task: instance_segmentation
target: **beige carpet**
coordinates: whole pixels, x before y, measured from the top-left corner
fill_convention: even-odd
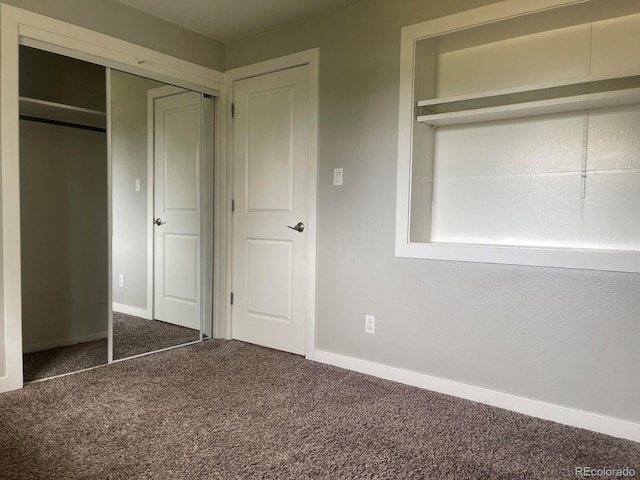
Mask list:
[[[597,468],[629,466],[640,472],[640,444],[634,443],[383,380],[304,360],[300,357],[234,341],[213,340],[27,386],[24,390],[0,395],[0,479],[425,479],[573,479],[576,465]]]
[[[169,347],[188,343],[199,340],[199,331],[159,321],[153,321],[129,315],[114,312],[113,316],[114,326],[114,359],[120,359]],[[25,354],[23,359],[24,382],[32,381],[77,371],[107,363],[107,338],[99,340]]]

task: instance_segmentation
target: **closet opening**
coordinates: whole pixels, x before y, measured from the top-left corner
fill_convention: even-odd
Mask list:
[[[104,67],[21,45],[19,52],[20,138],[20,173],[23,369],[25,382],[37,380],[84,369],[107,363],[108,300],[108,203],[106,79]]]

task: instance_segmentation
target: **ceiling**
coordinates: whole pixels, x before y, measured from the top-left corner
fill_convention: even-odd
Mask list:
[[[179,0],[117,0],[117,1],[211,38],[225,42],[258,33],[292,20],[310,16],[354,3],[359,0]]]

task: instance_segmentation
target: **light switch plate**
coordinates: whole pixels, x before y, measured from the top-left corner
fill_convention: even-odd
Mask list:
[[[334,186],[342,186],[343,184],[343,168],[335,168],[334,171]]]
[[[138,192],[141,190],[141,181],[140,179],[136,179],[135,182],[135,191]]]

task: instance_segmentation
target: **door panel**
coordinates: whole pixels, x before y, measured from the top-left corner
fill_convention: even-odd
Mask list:
[[[186,92],[155,99],[154,108],[154,170],[155,182],[154,217],[166,223],[154,226],[154,268],[155,272],[154,299],[154,318],[163,321],[199,330],[201,321],[200,258],[201,153],[202,120],[201,94],[193,92]]]
[[[197,210],[199,182],[198,176],[199,156],[199,131],[200,111],[199,104],[192,104],[182,107],[168,108],[162,112],[164,116],[159,123],[161,127],[161,134],[165,136],[163,144],[164,150],[165,186],[165,210]],[[156,105],[163,107],[165,103],[161,99],[156,101]]]
[[[198,251],[199,242],[197,236],[193,235],[179,235],[164,233],[164,253],[163,257],[164,285],[164,290],[163,297],[176,300],[195,303],[198,297],[197,286],[197,280],[194,273],[197,271]]]
[[[309,106],[308,67],[304,66],[234,82],[235,117],[234,122],[234,196],[236,207],[234,215],[234,230],[232,335],[237,339],[299,354],[305,353],[307,231],[299,232],[286,227],[307,222],[309,140],[308,125]]]
[[[253,211],[279,211],[292,213],[293,200],[294,122],[294,87],[290,86],[280,90],[261,92],[247,97],[249,112],[247,166],[247,180],[248,210]]]
[[[292,285],[293,242],[289,241],[254,239],[247,239],[247,310],[251,315],[267,317],[283,320],[291,323],[292,297],[291,289]],[[279,282],[274,282],[273,278],[278,278]]]

